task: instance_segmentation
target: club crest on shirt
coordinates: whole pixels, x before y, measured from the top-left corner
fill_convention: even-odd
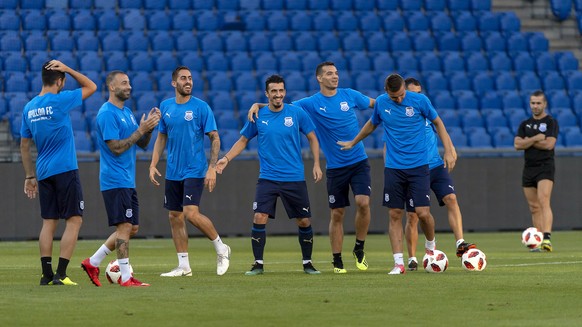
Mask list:
[[[186,111],[185,114],[184,119],[187,121],[191,121],[193,118],[193,111]]]
[[[539,125],[539,129],[542,133],[543,132],[547,131],[547,125],[546,123],[542,123]]]
[[[293,126],[293,122],[292,117],[285,117],[284,120],[284,124],[286,127],[290,127]]]
[[[340,110],[346,112],[344,111],[348,111],[350,109],[348,103],[346,102],[341,102],[340,105]]]
[[[407,117],[411,117],[414,116],[414,108],[412,107],[405,107],[406,111],[405,113]]]

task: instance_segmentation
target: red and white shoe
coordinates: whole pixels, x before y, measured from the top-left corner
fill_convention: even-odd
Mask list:
[[[150,284],[142,282],[133,277],[130,278],[130,279],[125,282],[121,282],[121,278],[119,279],[120,283],[120,286],[125,287],[146,287],[150,286]]]
[[[400,265],[396,264],[393,269],[389,272],[390,275],[403,274],[405,274],[405,267],[404,265]]]

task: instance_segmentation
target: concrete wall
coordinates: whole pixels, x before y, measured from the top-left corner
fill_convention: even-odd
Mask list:
[[[522,158],[460,158],[453,174],[466,231],[484,231],[524,229],[532,224],[521,187]],[[249,235],[252,222],[252,205],[258,173],[258,162],[251,160],[235,160],[223,175],[219,175],[216,190],[211,193],[206,192],[202,197],[201,211],[213,220],[221,235]],[[3,184],[0,190],[0,240],[29,239],[37,238],[41,225],[39,201],[27,199],[23,192],[23,170],[20,163],[1,163],[0,177]],[[560,157],[556,159],[557,168],[556,182],[552,199],[555,229],[565,229],[582,228],[582,202],[580,198],[582,191],[582,157]],[[140,202],[141,224],[139,237],[169,237],[170,233],[166,210],[162,208],[163,198],[163,185],[155,188],[147,178],[149,161],[139,161],[137,168],[137,189]],[[102,198],[99,188],[97,162],[81,162],[79,168],[84,192],[85,208],[84,223],[80,234],[81,238],[105,238],[113,229],[108,226]],[[381,159],[372,159],[372,221],[369,232],[382,233],[387,232],[387,209],[381,206],[383,183],[383,163]],[[318,233],[327,234],[329,218],[325,180],[315,185],[308,176],[308,185],[312,209],[314,230]],[[277,219],[269,222],[268,233],[296,233],[296,223],[288,220],[279,201]],[[449,230],[445,209],[433,206],[437,229],[442,231]],[[352,206],[346,211],[345,232],[354,232],[353,222],[354,210]],[[202,235],[190,224],[189,231],[191,236]],[[306,162],[306,171],[311,172],[311,162]],[[159,168],[163,173],[165,166],[161,163]]]

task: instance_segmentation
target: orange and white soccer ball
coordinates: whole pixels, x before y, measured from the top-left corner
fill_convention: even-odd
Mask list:
[[[541,244],[543,240],[543,234],[534,227],[530,227],[523,231],[522,236],[522,242],[527,248],[532,249],[538,248]]]
[[[424,255],[423,260],[423,266],[425,270],[430,273],[441,273],[447,270],[448,264],[448,259],[445,253],[439,250],[433,250],[432,253],[428,253]]]
[[[481,271],[485,269],[487,265],[487,262],[485,253],[478,249],[473,248],[464,253],[461,260],[463,268],[468,271]]]
[[[118,261],[117,259],[110,262],[109,263],[106,268],[105,273],[107,279],[110,283],[114,284],[119,283],[119,279],[121,278],[121,273]],[[133,275],[133,269],[131,265],[130,266],[130,270],[132,277]]]

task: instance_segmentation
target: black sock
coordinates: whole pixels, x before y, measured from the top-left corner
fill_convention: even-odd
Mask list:
[[[336,262],[340,262],[344,261],[342,259],[342,254],[340,253],[333,253],[333,261]]]
[[[59,260],[58,267],[56,273],[57,277],[62,278],[66,277],[67,276],[66,271],[70,260],[60,257],[59,256]]]
[[[307,227],[299,227],[298,235],[299,243],[300,243],[303,260],[311,260],[312,253],[313,247],[313,231],[311,225]]]
[[[50,279],[52,280],[54,275],[52,268],[52,258],[50,257],[41,257],[41,261],[42,273],[45,278]]]
[[[263,260],[264,249],[266,242],[266,224],[253,224],[252,232],[251,237],[252,248],[255,260]]]
[[[353,251],[355,252],[358,251],[363,251],[364,247],[364,245],[365,241],[356,239],[356,240]]]
[[[551,240],[551,233],[547,232],[545,233],[543,233],[543,239],[546,240]]]

